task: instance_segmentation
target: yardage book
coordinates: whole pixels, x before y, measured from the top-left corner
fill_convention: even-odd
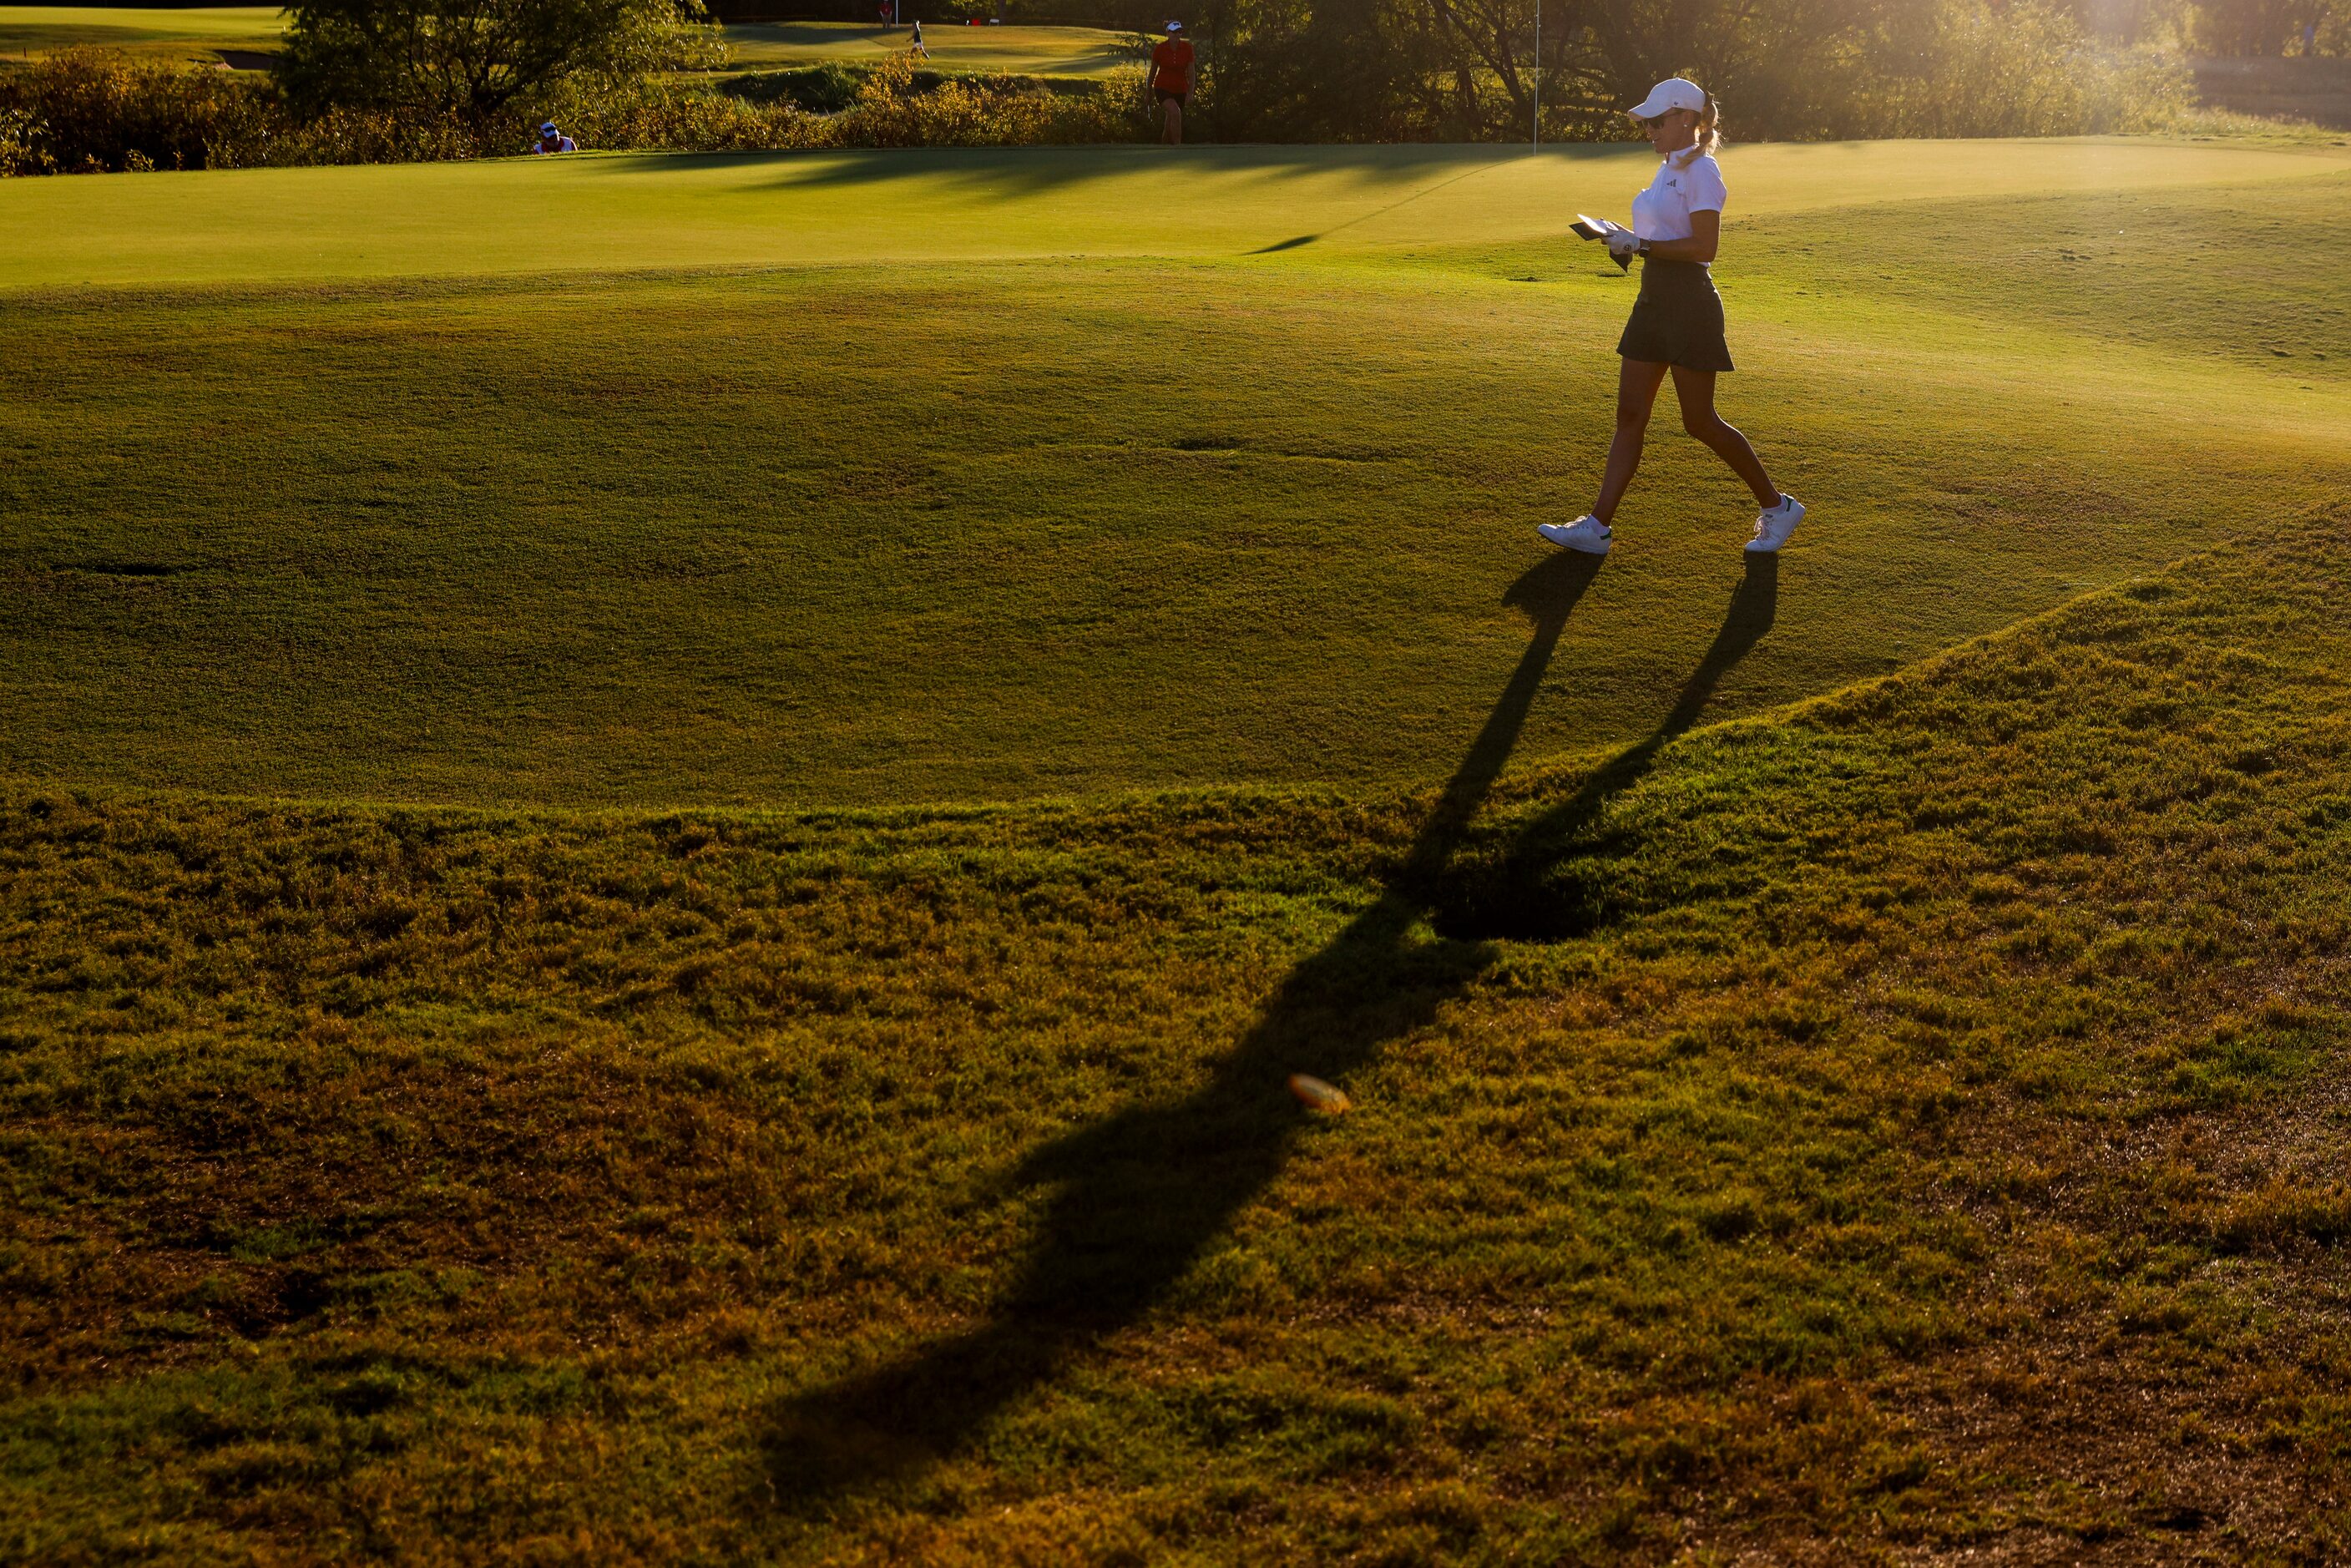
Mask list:
[[[1614,225],[1578,213],[1571,225],[1572,231],[1584,240],[1596,240],[1604,238]],[[1614,256],[1621,271],[1629,271],[1629,256]]]

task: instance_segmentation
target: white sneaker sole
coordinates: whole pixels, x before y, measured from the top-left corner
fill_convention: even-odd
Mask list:
[[[1605,556],[1609,551],[1614,538],[1604,538],[1594,541],[1588,536],[1573,535],[1564,526],[1547,524],[1536,527],[1540,538],[1557,547],[1595,556]]]

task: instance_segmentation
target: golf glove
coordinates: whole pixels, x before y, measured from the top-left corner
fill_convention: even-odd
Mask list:
[[[1634,231],[1618,226],[1610,228],[1604,242],[1611,256],[1621,261],[1628,258],[1638,250],[1641,242]]]

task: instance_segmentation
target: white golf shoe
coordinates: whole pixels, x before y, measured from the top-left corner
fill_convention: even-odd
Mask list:
[[[1806,508],[1792,496],[1782,493],[1778,504],[1761,512],[1757,519],[1754,536],[1744,548],[1749,553],[1775,553],[1782,548],[1805,516]]]
[[[1588,513],[1572,524],[1538,524],[1537,531],[1540,537],[1555,546],[1593,555],[1606,555],[1614,539],[1611,528]]]

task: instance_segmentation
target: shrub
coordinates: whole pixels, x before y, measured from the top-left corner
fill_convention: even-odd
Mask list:
[[[865,68],[834,62],[819,66],[747,74],[726,81],[720,91],[761,107],[782,102],[810,113],[830,114],[843,111],[852,106],[870,71]]]
[[[214,167],[260,167],[453,161],[484,155],[484,134],[451,115],[433,116],[378,110],[334,109],[306,120],[297,120],[273,102],[272,113],[209,145],[208,160]],[[519,140],[495,151],[518,151]]]
[[[0,177],[51,172],[55,168],[43,148],[46,127],[26,109],[0,104]]]
[[[705,68],[723,61],[724,48],[714,27],[697,25],[704,14],[697,0],[298,0],[276,71],[294,107],[306,117],[333,107],[405,110],[434,119],[455,117],[486,130],[525,97],[540,96],[565,82],[611,87],[643,80],[653,72]]]
[[[1020,78],[951,78],[918,67],[913,56],[900,55],[858,74],[854,97],[838,112],[811,112],[785,89],[719,92],[670,83],[550,100],[541,108],[566,126],[583,146],[610,150],[728,151],[854,147],[977,146],[1057,144],[1137,140],[1147,132],[1140,78],[1132,73],[1064,91]],[[528,125],[517,120],[513,131],[516,151],[528,140]]]
[[[1875,54],[1876,77],[1842,112],[1837,135],[1927,138],[2032,136],[2147,131],[2174,123],[2191,102],[2191,86],[2184,66],[2151,52],[2097,49],[2069,15],[2024,3],[1996,11],[1981,0],[1946,0],[1908,16]]]
[[[206,167],[214,144],[235,143],[259,136],[276,110],[268,94],[218,70],[186,70],[95,49],[75,48],[44,58],[0,81],[0,161],[14,172],[90,172]]]
[[[1140,71],[1119,71],[1095,89],[1082,93],[1057,93],[1032,83],[996,86],[954,78],[924,91],[912,56],[894,56],[869,75],[853,107],[835,120],[839,145],[890,147],[1061,144],[1136,140],[1148,130]]]
[[[768,100],[660,79],[592,89],[576,81],[479,121],[455,112],[343,106],[298,119],[268,84],[232,80],[225,73],[180,70],[86,49],[61,56],[0,81],[0,173],[443,161],[521,153],[540,118],[558,118],[583,147],[611,150],[712,152],[860,147],[1008,145],[1134,140],[1146,132],[1139,78],[1050,88],[1034,80],[942,78],[904,56],[856,75],[853,95],[838,113],[811,112],[783,92]]]
[[[788,101],[755,102],[692,87],[656,82],[630,90],[565,96],[544,103],[531,116],[515,120],[509,130],[511,143],[496,149],[500,152],[521,151],[540,114],[558,120],[582,147],[608,150],[705,152],[782,150],[827,144],[826,121]]]

